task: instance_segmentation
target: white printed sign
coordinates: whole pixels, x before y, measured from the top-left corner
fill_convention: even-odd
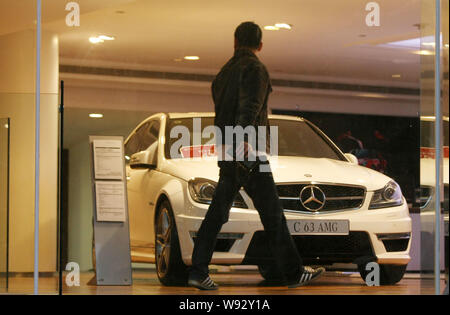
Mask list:
[[[125,191],[123,182],[113,181],[96,181],[95,184],[97,219],[97,221],[101,221],[126,222],[126,204]]]
[[[94,164],[94,179],[108,179],[123,180],[123,153],[122,144],[120,140],[93,140]]]

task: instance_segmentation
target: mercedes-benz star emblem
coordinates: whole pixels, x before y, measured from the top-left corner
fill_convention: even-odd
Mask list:
[[[326,197],[323,191],[318,187],[314,185],[308,185],[303,188],[300,193],[300,201],[303,206],[308,210],[314,212],[321,210],[324,206],[325,205]]]

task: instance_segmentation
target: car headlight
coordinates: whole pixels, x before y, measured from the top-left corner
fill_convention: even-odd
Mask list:
[[[188,189],[191,196],[193,200],[197,202],[206,204],[210,204],[214,195],[217,183],[213,181],[203,178],[195,178],[188,181]],[[232,205],[232,207],[244,208],[248,208],[239,192]]]
[[[389,207],[403,205],[403,197],[400,186],[394,181],[390,181],[386,186],[381,189],[375,191],[371,200],[369,207],[369,209],[376,209]]]

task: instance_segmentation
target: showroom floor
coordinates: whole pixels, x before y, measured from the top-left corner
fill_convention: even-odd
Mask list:
[[[309,286],[293,289],[282,287],[263,286],[261,277],[256,271],[226,271],[220,270],[211,275],[220,286],[219,291],[207,292],[188,287],[165,287],[160,284],[154,270],[134,270],[133,275],[133,286],[96,286],[93,280],[94,272],[81,273],[80,287],[64,287],[63,294],[105,294],[170,295],[218,294],[229,295],[299,295],[306,294],[310,295],[321,294],[344,294],[354,295],[365,294],[401,295],[434,294],[433,280],[421,280],[418,274],[407,274],[403,280],[395,286],[367,287],[357,273],[326,272],[326,275]],[[31,275],[17,275],[10,278],[10,283],[8,293],[17,294],[28,294],[32,293],[33,280]],[[39,287],[40,294],[57,294],[57,277],[41,277]],[[442,290],[446,285],[443,279],[441,283]]]

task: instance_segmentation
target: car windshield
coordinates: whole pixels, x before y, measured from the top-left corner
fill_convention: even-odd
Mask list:
[[[278,126],[278,156],[293,156],[319,158],[325,158],[339,160],[345,160],[341,153],[336,149],[316,130],[306,122],[280,119],[270,119],[270,127]],[[215,142],[214,136],[208,132],[204,132],[206,127],[214,125],[214,117],[203,117],[197,119],[195,123],[193,118],[183,118],[169,119],[166,128],[165,136],[166,140],[165,145],[165,154],[166,158],[179,158],[197,156],[193,151],[205,153]],[[188,131],[188,137],[186,137],[182,131]],[[187,138],[182,141],[182,136]],[[195,138],[197,143],[192,143]]]

